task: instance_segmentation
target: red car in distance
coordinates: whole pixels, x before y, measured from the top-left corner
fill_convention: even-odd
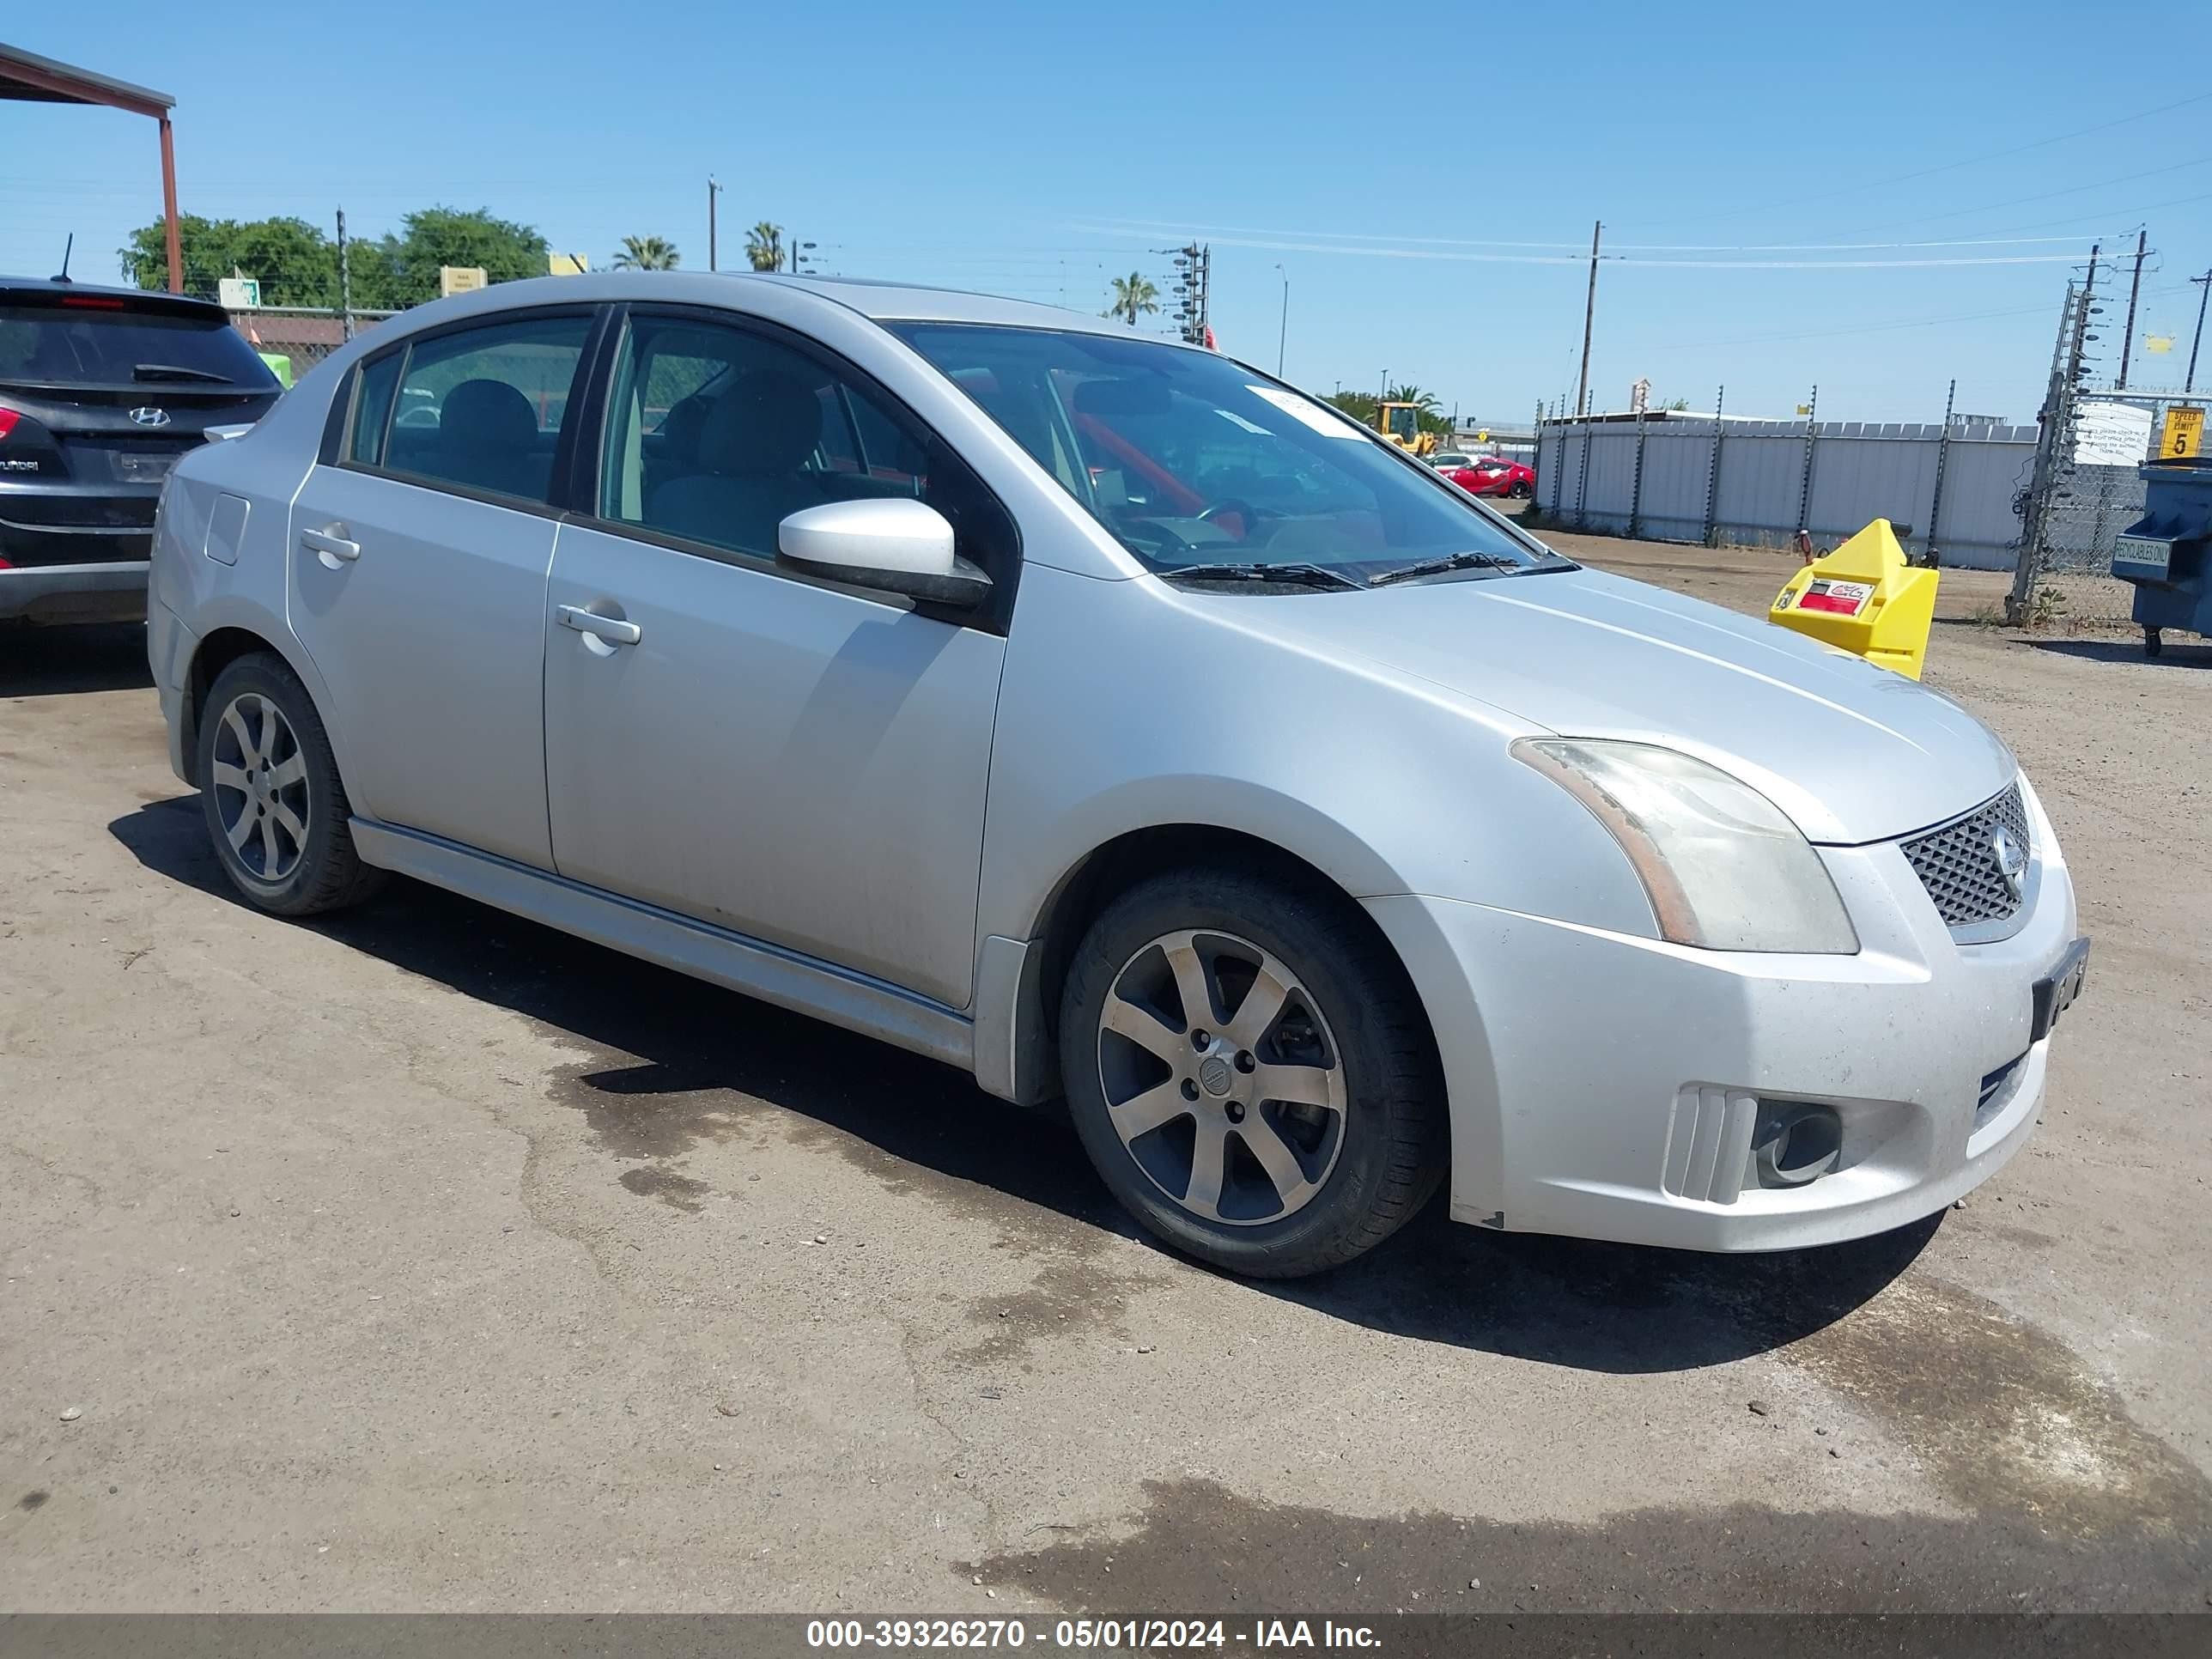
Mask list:
[[[1437,468],[1441,474],[1471,494],[1525,499],[1534,495],[1535,477],[1533,469],[1519,462],[1495,455],[1474,458],[1459,465],[1444,465]]]

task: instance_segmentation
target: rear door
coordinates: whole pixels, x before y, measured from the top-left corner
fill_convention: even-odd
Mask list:
[[[346,393],[349,410],[335,447],[309,473],[294,503],[289,541],[291,624],[331,688],[333,718],[343,730],[352,805],[368,817],[550,870],[543,741],[543,620],[557,509],[572,441],[569,402],[597,318],[588,307],[497,315],[419,336],[361,364]]]

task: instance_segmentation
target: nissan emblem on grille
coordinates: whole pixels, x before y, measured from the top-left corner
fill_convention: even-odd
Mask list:
[[[1903,843],[1903,850],[1948,927],[1956,929],[2006,921],[2017,914],[2023,899],[2032,846],[2023,800],[2016,785],[1963,817]]]

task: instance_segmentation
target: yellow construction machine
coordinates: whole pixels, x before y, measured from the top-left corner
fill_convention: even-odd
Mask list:
[[[1381,402],[1376,406],[1376,429],[1389,441],[1422,458],[1434,453],[1437,447],[1437,434],[1419,429],[1419,405],[1403,402]]]

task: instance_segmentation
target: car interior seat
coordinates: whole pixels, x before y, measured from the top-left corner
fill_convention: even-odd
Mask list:
[[[435,455],[437,471],[452,481],[507,494],[544,499],[550,473],[551,454],[538,455],[539,424],[526,394],[503,381],[482,378],[464,381],[447,392],[441,407]]]
[[[656,529],[771,557],[777,550],[777,525],[788,514],[834,498],[823,477],[807,468],[821,436],[822,408],[815,385],[799,374],[780,369],[762,369],[743,375],[715,400],[701,423],[695,471],[669,479],[652,490],[645,521]]]

